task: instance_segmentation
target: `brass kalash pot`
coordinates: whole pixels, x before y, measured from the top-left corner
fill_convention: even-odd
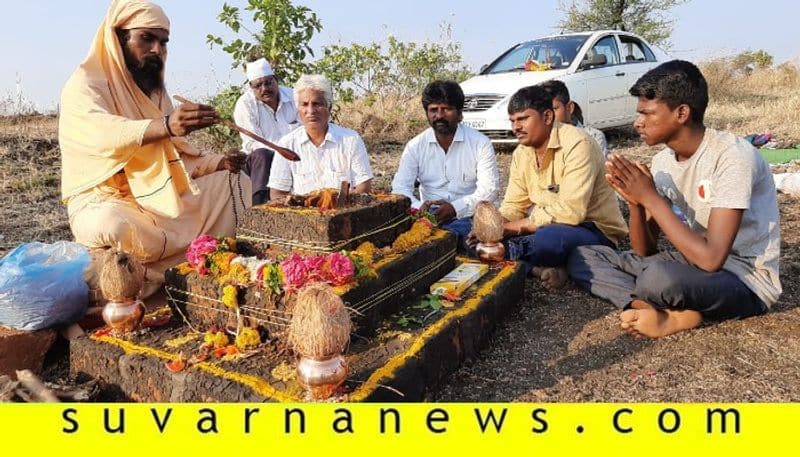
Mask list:
[[[117,333],[128,333],[132,332],[138,328],[142,321],[145,313],[145,307],[141,300],[129,300],[131,301],[121,302],[109,301],[105,306],[102,312],[102,316],[105,323]]]
[[[482,262],[491,263],[502,261],[504,259],[505,251],[505,247],[502,242],[486,243],[479,242],[476,247],[476,252],[478,257]]]
[[[305,286],[298,291],[288,332],[288,341],[299,356],[296,370],[298,381],[302,384],[311,400],[325,400],[333,396],[348,376],[348,365],[343,354],[349,343],[352,324],[349,313],[340,296],[335,293],[332,287],[324,283],[313,283]]]
[[[100,279],[100,288],[104,296],[108,301],[102,312],[103,321],[116,333],[129,333],[137,329],[143,320],[145,312],[145,305],[137,298],[142,288],[144,281],[144,268],[140,262],[131,255],[111,248],[102,260]]]
[[[318,400],[323,400],[331,397],[338,388],[346,379],[348,375],[348,365],[343,355],[340,354],[318,360],[310,357],[301,356],[297,366],[297,373],[299,382],[305,387],[311,399]]]

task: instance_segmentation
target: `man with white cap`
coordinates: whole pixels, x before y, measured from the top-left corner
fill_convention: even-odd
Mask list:
[[[300,125],[297,110],[294,103],[291,88],[280,86],[272,68],[266,59],[262,58],[246,64],[246,72],[250,90],[246,90],[236,103],[233,114],[236,124],[274,143]],[[253,185],[253,205],[265,203],[269,198],[268,183],[274,152],[265,145],[247,136],[242,134],[242,149],[247,155],[247,170]]]
[[[223,155],[199,152],[183,137],[193,131],[211,126],[220,120],[216,111],[210,106],[185,103],[174,109],[165,88],[163,73],[169,38],[170,21],[159,6],[140,0],[114,0],[97,32],[87,57],[72,75],[62,91],[59,121],[59,141],[62,157],[62,198],[67,207],[71,229],[77,242],[93,248],[115,247],[132,254],[145,265],[147,281],[141,299],[153,293],[161,283],[166,269],[181,262],[191,241],[201,234],[230,236],[234,233],[236,219],[251,203],[239,199],[239,193],[250,194],[250,179],[239,170],[244,164],[244,155],[237,151]]]

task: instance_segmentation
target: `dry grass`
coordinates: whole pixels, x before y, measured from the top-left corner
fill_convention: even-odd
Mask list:
[[[1,117],[0,122],[0,257],[23,241],[51,241],[71,238],[65,207],[60,202],[60,155],[57,142],[56,128],[57,124],[55,117]]]
[[[800,143],[800,123],[797,118],[797,114],[800,110],[800,69],[790,64],[785,64],[773,69],[757,70],[750,75],[738,74],[733,72],[725,59],[719,59],[701,65],[709,84],[711,100],[706,116],[709,126],[729,130],[741,135],[770,132],[776,135],[779,140],[789,146]]]
[[[416,98],[410,100],[389,97],[380,99],[371,103],[362,99],[339,106],[335,115],[337,122],[360,133],[368,144],[385,143],[404,143],[428,126],[420,100]]]

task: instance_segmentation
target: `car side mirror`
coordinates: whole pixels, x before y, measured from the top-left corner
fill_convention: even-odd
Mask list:
[[[487,64],[485,64],[481,66],[478,73],[480,74],[484,74],[482,73],[490,66]]]

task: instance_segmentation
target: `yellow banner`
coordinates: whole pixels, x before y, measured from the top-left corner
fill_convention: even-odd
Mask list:
[[[261,456],[352,455],[356,456],[479,455],[493,456],[553,453],[557,455],[622,455],[627,452],[649,457],[663,455],[762,455],[777,452],[783,454],[800,446],[800,404],[410,404],[8,404],[0,405],[0,445],[3,455],[94,455],[154,457],[169,455],[225,455],[254,452]]]

